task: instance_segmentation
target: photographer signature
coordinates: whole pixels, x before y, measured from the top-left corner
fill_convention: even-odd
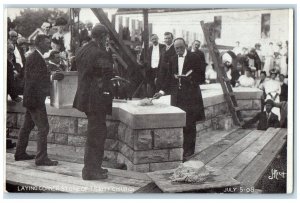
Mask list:
[[[287,173],[278,171],[277,169],[271,169],[271,175],[267,177],[269,178],[267,179],[273,180],[271,179],[275,179],[278,180],[280,177],[284,179],[285,178]]]

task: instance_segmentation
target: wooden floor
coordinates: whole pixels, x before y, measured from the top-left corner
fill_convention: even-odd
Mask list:
[[[262,131],[250,129],[234,129],[226,132],[222,131],[213,131],[206,133],[201,137],[197,137],[196,154],[189,160],[199,160],[218,171],[225,176],[233,178],[239,182],[239,187],[234,186],[234,182],[231,182],[232,186],[227,188],[231,188],[231,192],[253,192],[253,189],[256,189],[256,185],[266,171],[266,170],[286,143],[287,131],[286,129],[280,129],[270,128],[266,131]],[[196,191],[199,186],[195,185],[194,187],[186,185],[182,185],[179,188],[177,184],[172,184],[170,180],[168,180],[167,175],[173,170],[163,170],[165,171],[160,171],[148,173],[159,189],[165,192],[191,192]],[[148,192],[148,185],[138,190],[137,192]],[[207,189],[211,189],[213,185],[206,185]],[[223,184],[217,184],[214,182],[220,189]],[[151,190],[155,190],[151,184],[150,185]],[[229,178],[228,181],[232,181]]]
[[[79,193],[122,193],[177,192],[199,192],[199,188],[214,189],[213,187],[231,187],[233,188],[237,186],[245,188],[255,187],[257,183],[286,142],[287,129],[278,129],[270,128],[266,131],[260,131],[252,129],[234,129],[226,131],[211,131],[197,137],[196,146],[196,153],[190,160],[199,160],[215,169],[220,174],[228,178],[218,178],[203,187],[198,185],[188,186],[172,184],[167,175],[171,170],[159,171],[146,174],[115,169],[109,169],[109,178],[102,181],[82,181],[81,176],[82,164],[64,161],[60,161],[58,166],[39,167],[35,166],[34,161],[14,161],[12,153],[7,153],[6,166],[6,180],[10,185],[27,186],[35,186],[47,191]],[[23,189],[27,187],[18,187],[18,189]]]

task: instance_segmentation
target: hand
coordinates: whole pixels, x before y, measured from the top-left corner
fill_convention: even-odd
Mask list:
[[[156,93],[155,93],[153,97],[154,99],[158,99],[162,96],[164,95],[158,92]]]
[[[176,74],[174,74],[175,79],[179,79],[178,75]]]
[[[60,81],[60,80],[64,79],[64,74],[59,72],[55,72],[52,76],[52,80],[56,80]]]

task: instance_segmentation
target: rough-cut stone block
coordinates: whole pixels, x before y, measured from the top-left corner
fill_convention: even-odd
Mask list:
[[[169,154],[169,161],[182,161],[183,159],[183,148],[173,148],[175,149],[170,149]]]
[[[105,145],[104,149],[106,150],[113,151],[118,151],[118,145],[119,141],[118,140],[110,139],[106,139],[105,141]]]
[[[118,152],[110,151],[104,151],[104,154],[103,161],[107,161],[112,163],[116,163],[117,162],[117,158]]]
[[[220,117],[219,119],[219,123],[218,121],[219,125],[219,129],[224,130],[228,130],[232,128],[234,124],[233,123],[232,117],[231,116],[228,116],[224,117]]]
[[[9,128],[17,128],[17,113],[7,113],[6,122],[6,127]]]
[[[68,136],[67,134],[55,133],[55,143],[58,144],[67,145],[68,143]]]
[[[252,109],[252,100],[237,100],[238,107],[241,109]]]
[[[172,148],[177,147],[181,147],[183,144],[183,129],[181,128],[170,128],[168,129],[155,129],[154,132],[154,148],[157,149]]]
[[[217,115],[221,115],[228,114],[229,113],[228,108],[226,103],[221,103],[213,106],[214,108],[214,115],[219,116]]]
[[[54,133],[49,133],[47,136],[47,143],[55,143],[55,138]]]
[[[205,114],[206,119],[212,119],[210,118],[214,117],[214,107],[212,106],[208,106],[210,107],[206,107],[204,108]]]
[[[75,146],[84,146],[86,141],[86,137],[80,136],[68,135],[68,145]]]
[[[168,161],[169,151],[168,149],[163,149],[165,150],[156,150],[142,151],[134,152],[133,159],[133,163],[136,164],[148,163],[163,162]]]
[[[261,110],[261,100],[253,100],[253,104],[252,109],[259,110]]]
[[[87,126],[88,120],[85,118],[78,118],[78,134],[84,134],[87,130]]]
[[[127,127],[124,123],[120,123],[118,127],[118,139],[124,143],[125,143],[131,147],[132,149],[134,146],[134,136],[136,136],[136,131],[132,129],[128,126]]]
[[[108,121],[106,122],[107,128],[107,137],[113,139],[117,139],[118,135],[118,127],[120,122],[116,121]]]
[[[149,164],[136,164],[138,165],[133,165],[133,168],[131,168],[132,171],[141,172],[141,173],[145,173],[150,171]]]
[[[150,172],[156,171],[163,170],[173,169],[178,167],[182,161],[176,161],[174,162],[155,163],[150,163]]]
[[[84,157],[84,155],[85,147],[75,147],[75,151],[76,155],[81,156],[79,157]]]
[[[119,151],[119,153],[123,154],[126,158],[132,162],[133,162],[134,153],[133,149],[129,147],[129,146],[124,143],[123,144],[120,140],[118,145]]]
[[[48,119],[49,119],[50,131],[52,132],[61,133],[65,133],[76,134],[77,132],[77,127],[78,123],[77,118],[73,117],[65,117],[53,116],[49,116]]]
[[[241,111],[241,114],[243,118],[253,118],[256,114],[260,112],[260,110],[245,110]]]
[[[208,120],[202,121],[201,121],[196,124],[196,130],[197,132],[203,130],[204,129],[211,128],[212,122],[211,124],[211,119]]]
[[[134,150],[148,150],[152,149],[153,135],[153,130],[136,130],[137,134],[134,138]]]

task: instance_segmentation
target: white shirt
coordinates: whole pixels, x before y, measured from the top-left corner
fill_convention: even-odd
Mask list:
[[[170,49],[173,44],[173,43],[169,45],[166,45],[166,51]]]
[[[267,81],[264,84],[264,86],[266,94],[270,93],[273,94],[277,94],[275,93],[280,94],[281,92],[281,87],[280,82],[276,80],[271,79]]]
[[[14,52],[16,63],[20,64],[21,66],[22,69],[23,67],[23,65],[21,55],[17,47],[15,46]]]
[[[156,68],[158,67],[160,54],[159,49],[159,44],[155,45],[157,46],[153,45],[153,48],[151,58],[151,66],[152,68]]]
[[[179,57],[178,55],[178,75],[182,75],[182,72],[185,58],[187,54],[187,53],[186,49],[182,57]]]

